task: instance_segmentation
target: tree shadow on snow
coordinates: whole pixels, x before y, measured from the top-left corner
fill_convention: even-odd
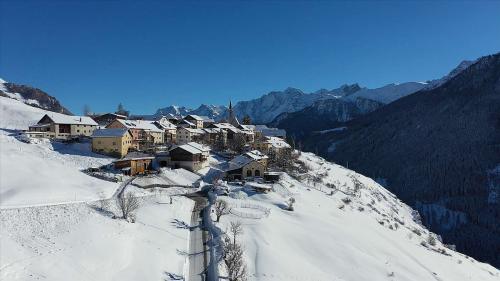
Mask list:
[[[164,281],[183,280],[184,280],[184,277],[180,275],[174,273],[166,272],[165,270],[164,275],[165,273],[165,277]]]
[[[194,228],[196,228],[189,225],[185,222],[178,219],[175,219],[170,223],[177,228],[185,229],[189,229],[190,230]]]

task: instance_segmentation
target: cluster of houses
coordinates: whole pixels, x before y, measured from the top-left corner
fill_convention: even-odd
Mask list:
[[[153,120],[132,120],[125,116],[113,113],[109,113],[91,117],[85,116],[71,116],[59,114],[46,114],[37,124],[30,126],[26,134],[31,137],[47,138],[65,140],[77,139],[82,137],[91,139],[92,151],[118,158],[115,162],[115,167],[130,175],[145,173],[153,168],[153,162],[161,167],[182,168],[195,172],[208,166],[209,157],[211,148],[221,151],[235,141],[243,142],[244,150],[242,154],[236,156],[226,163],[224,170],[228,179],[244,179],[248,177],[263,177],[267,170],[268,155],[273,152],[278,154],[291,147],[284,141],[286,131],[261,125],[250,125],[240,124],[232,109],[230,103],[228,120],[223,122],[216,122],[208,117],[195,115],[179,116],[169,115]]]

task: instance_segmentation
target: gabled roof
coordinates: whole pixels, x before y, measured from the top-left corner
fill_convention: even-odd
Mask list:
[[[190,146],[191,146],[203,152],[209,152],[210,150],[211,149],[207,146],[194,142],[190,142],[186,144]]]
[[[246,156],[251,158],[255,160],[267,159],[268,157],[268,156],[257,150],[251,150],[253,151],[246,152],[245,155]]]
[[[189,114],[191,115],[187,115],[187,116],[183,118],[185,119],[187,118],[191,118],[198,121],[202,121],[205,120],[201,117],[197,115]]]
[[[112,116],[119,119],[127,119],[127,116],[114,113],[102,113],[104,114],[100,114],[94,117],[97,118],[98,118],[106,116]]]
[[[129,133],[129,130],[125,128],[109,128],[107,129],[99,129],[94,131],[92,135],[92,137],[121,137]]]
[[[255,150],[237,156],[228,162],[227,163],[225,168],[223,168],[227,171],[229,171],[239,169],[255,161],[256,161],[269,158],[267,156],[256,150]]]
[[[195,124],[185,119],[183,119],[179,121],[178,124],[178,125],[181,124],[186,124],[190,126],[196,126]]]
[[[164,132],[153,123],[156,121],[142,120],[127,120],[117,119],[114,121],[117,121],[124,125],[126,128],[131,129],[140,129],[148,131],[159,132]]]
[[[201,154],[205,152],[209,152],[210,150],[209,148],[200,144],[193,142],[189,142],[189,143],[181,145],[175,146],[175,147],[171,149],[171,151],[175,149],[181,149],[188,152],[192,154]]]
[[[80,125],[88,125],[95,126],[99,125],[90,117],[86,116],[74,116],[57,113],[48,113],[50,114],[45,114],[40,121],[44,118],[47,117],[57,124],[61,124]]]
[[[232,125],[228,123],[215,123],[210,125],[212,127],[214,127],[222,129],[238,129]]]
[[[155,121],[155,125],[161,128],[166,129],[176,129],[177,127],[169,121],[166,119],[162,120]]]

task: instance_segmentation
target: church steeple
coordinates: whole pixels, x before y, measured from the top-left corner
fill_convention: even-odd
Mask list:
[[[229,123],[236,127],[240,125],[240,124],[236,116],[233,111],[232,104],[231,100],[230,99],[228,114],[229,112],[228,121]]]

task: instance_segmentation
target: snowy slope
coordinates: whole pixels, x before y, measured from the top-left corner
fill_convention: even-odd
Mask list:
[[[0,96],[0,128],[5,129],[17,129],[24,130],[28,129],[29,125],[35,124],[37,122],[42,118],[44,114],[49,113],[49,112],[39,108],[29,106],[18,100],[13,99]],[[50,114],[58,114],[56,113],[50,112]]]
[[[223,216],[219,227],[225,230],[230,221],[240,220],[243,224],[244,233],[241,240],[245,248],[245,256],[251,280],[390,280],[407,281],[424,280],[455,281],[468,280],[500,280],[500,272],[493,267],[446,248],[438,240],[434,246],[429,244],[429,237],[434,235],[415,222],[412,209],[400,201],[392,194],[370,179],[308,153],[303,153],[301,159],[311,170],[309,176],[321,176],[322,182],[314,185],[313,181],[304,180],[300,182],[286,176],[279,185],[274,185],[274,192],[263,195],[246,190],[248,197],[245,204],[235,204],[235,199],[229,199],[234,206],[257,204],[270,209],[270,216],[259,219],[249,219],[233,215]],[[284,202],[291,196],[296,199],[295,211],[291,212],[282,209]],[[357,178],[363,187],[355,191],[352,177]],[[239,191],[242,187],[232,186],[233,193]],[[328,188],[325,184],[335,184],[335,189]],[[244,212],[246,208],[238,208],[239,213]],[[248,209],[249,214],[256,209]]]
[[[76,280],[123,280],[171,280],[170,277],[182,276],[183,272],[188,243],[187,239],[189,230],[174,222],[189,222],[194,202],[184,197],[174,197],[172,206],[161,202],[168,202],[168,198],[157,198],[145,199],[137,213],[135,223],[128,223],[123,220],[111,218],[112,213],[98,211],[95,207],[85,204],[74,204],[16,209],[0,210],[0,280]]]
[[[45,141],[35,144],[29,144],[20,141],[15,137],[16,133],[9,130],[26,129],[30,125],[35,123],[45,114],[58,114],[29,106],[19,101],[10,98],[0,97],[0,207],[42,204],[52,204],[73,201],[91,200],[99,198],[99,194],[110,195],[116,190],[118,184],[105,181],[83,174],[81,170],[90,167],[95,167],[110,163],[113,159],[90,152],[90,143],[66,144]]]

